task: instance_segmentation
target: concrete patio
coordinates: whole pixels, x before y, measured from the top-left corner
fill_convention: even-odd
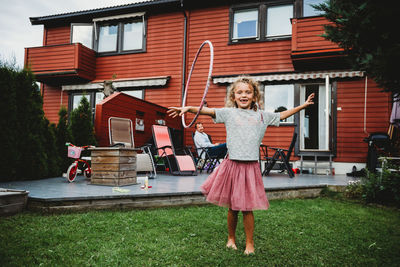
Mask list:
[[[120,187],[93,185],[82,176],[78,176],[73,183],[69,183],[65,178],[61,177],[30,181],[6,182],[0,183],[0,188],[24,190],[29,191],[27,209],[44,212],[52,212],[74,210],[112,209],[135,208],[147,208],[190,205],[200,205],[207,204],[200,190],[200,186],[208,176],[208,174],[200,174],[196,176],[174,176],[167,174],[158,174],[156,179],[149,179],[149,189],[142,189],[143,179],[139,177],[138,184]],[[290,178],[285,174],[272,173],[268,176],[263,178],[266,193],[269,199],[317,197],[323,188],[329,187],[338,191],[355,178],[341,175],[332,176],[326,175],[296,174],[295,178]]]

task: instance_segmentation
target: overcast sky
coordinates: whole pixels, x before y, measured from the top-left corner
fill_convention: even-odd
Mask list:
[[[91,9],[95,8],[106,7],[144,1],[132,0],[0,0],[0,60],[10,62],[15,58],[17,67],[22,67],[24,62],[24,48],[29,47],[42,46],[43,38],[43,25],[31,25],[29,17],[37,17],[57,14]]]

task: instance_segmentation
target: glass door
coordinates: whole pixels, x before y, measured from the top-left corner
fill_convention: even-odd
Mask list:
[[[326,91],[326,85],[322,84],[308,84],[301,86],[300,95],[300,103],[304,103],[309,95],[313,92],[315,95],[314,100],[314,104],[305,109],[300,112],[300,151],[330,151],[330,135],[331,131],[330,127],[331,123],[331,90],[329,85]]]

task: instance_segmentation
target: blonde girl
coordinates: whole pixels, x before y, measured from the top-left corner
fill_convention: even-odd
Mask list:
[[[243,215],[243,221],[246,238],[246,247],[244,252],[247,256],[255,252],[253,239],[254,225],[254,219],[253,210],[266,210],[270,206],[265,193],[261,172],[258,162],[259,158],[259,147],[268,125],[279,126],[280,121],[300,111],[313,103],[314,94],[310,95],[305,103],[292,109],[277,113],[268,112],[261,109],[261,97],[258,83],[248,77],[240,77],[230,86],[225,108],[213,108],[203,107],[199,114],[211,116],[215,123],[224,123],[226,129],[228,156],[200,187],[208,202],[228,208],[227,222],[228,226],[228,240],[226,246],[237,250],[235,235],[239,210]],[[168,112],[171,117],[182,116],[185,112],[197,113],[199,107],[171,107]]]

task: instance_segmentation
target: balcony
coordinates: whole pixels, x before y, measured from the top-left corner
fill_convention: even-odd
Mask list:
[[[330,23],[325,17],[308,17],[304,18],[292,19],[292,41],[291,56],[293,64],[296,70],[302,71],[324,69],[326,70],[331,69],[340,69],[346,66],[344,50],[337,45],[337,44],[330,41],[321,36],[325,32],[323,25],[330,24]]]
[[[62,85],[67,84],[82,83],[90,81],[95,78],[95,72],[96,56],[95,52],[79,43],[75,43],[71,44],[67,44],[29,48],[25,48],[25,66],[29,67],[36,76],[37,80],[44,83],[54,85]]]

